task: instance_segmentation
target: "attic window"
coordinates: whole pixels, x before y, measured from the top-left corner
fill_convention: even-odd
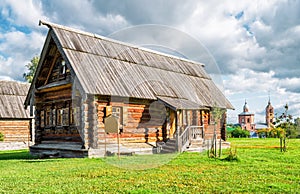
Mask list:
[[[64,75],[66,72],[66,65],[64,60],[62,60],[60,66],[60,74]]]
[[[47,83],[50,83],[62,80],[69,78],[68,76],[70,75],[70,71],[67,67],[66,61],[61,57],[59,57],[56,61],[54,66],[53,67],[52,71],[50,75],[48,75],[49,77],[49,82]]]

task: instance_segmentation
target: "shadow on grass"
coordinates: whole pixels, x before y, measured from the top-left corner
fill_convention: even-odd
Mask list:
[[[37,156],[32,156],[29,151],[30,150],[11,150],[7,151],[0,151],[0,161],[5,160],[19,160],[25,163],[36,163],[53,162],[57,162],[58,158],[45,158],[41,159]]]
[[[37,159],[37,157],[31,156],[28,150],[15,150],[11,151],[1,151],[0,154],[0,160],[20,160],[24,159],[26,160],[33,159]]]

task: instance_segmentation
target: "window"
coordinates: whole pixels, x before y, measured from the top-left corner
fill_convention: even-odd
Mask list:
[[[243,123],[245,122],[243,117],[241,120],[242,124]]]
[[[52,127],[54,125],[56,125],[56,109],[52,109],[52,116],[51,123]]]
[[[41,127],[45,127],[45,118],[44,113],[46,112],[42,111],[41,110],[40,117],[40,125]]]
[[[248,118],[247,121],[247,123],[250,123],[250,118]]]
[[[69,108],[60,108],[62,109],[58,109],[57,112],[57,125],[60,126],[68,126],[69,124]]]
[[[52,126],[52,113],[51,115],[52,112],[49,106],[46,110],[45,121],[45,125],[48,126]]]
[[[62,123],[62,109],[57,109],[57,125],[59,125],[59,127]]]
[[[60,74],[63,75],[66,73],[66,65],[64,60],[63,59],[60,63]]]
[[[63,110],[62,117],[63,121],[62,119],[62,125],[64,126],[68,126],[69,124],[69,108],[64,108]]]

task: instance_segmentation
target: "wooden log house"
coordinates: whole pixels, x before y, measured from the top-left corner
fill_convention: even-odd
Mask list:
[[[29,110],[25,110],[23,105],[30,86],[30,84],[13,81],[9,81],[1,80],[0,83],[0,131],[4,136],[4,142],[23,142],[27,144],[31,140],[32,118],[30,117]]]
[[[213,130],[211,110],[215,105],[224,109],[233,108],[232,106],[205,71],[204,65],[184,59],[137,47],[94,34],[47,22],[40,21],[40,24],[46,25],[49,29],[48,34],[41,55],[38,67],[25,102],[25,106],[35,106],[35,145],[30,147],[31,153],[36,155],[51,154],[63,157],[102,157],[109,152],[116,152],[116,139],[119,134],[121,152],[141,154],[162,152],[169,140],[175,142],[173,151],[183,151],[187,149],[186,142],[190,142],[191,137],[196,135],[200,138],[211,138]],[[111,116],[115,117],[119,125],[118,129],[119,133],[109,133],[105,129],[105,119]],[[220,127],[217,127],[218,138],[222,137]],[[225,131],[225,114],[221,123]]]

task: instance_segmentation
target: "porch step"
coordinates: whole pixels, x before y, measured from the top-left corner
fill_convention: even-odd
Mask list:
[[[164,143],[161,147],[160,153],[162,154],[169,153],[173,153],[177,151],[176,148],[177,147],[176,144],[176,139],[169,139],[168,141]]]
[[[205,147],[204,140],[201,138],[197,139],[193,139],[191,140],[191,144],[189,145],[185,151],[188,152],[201,152],[205,150]]]
[[[77,143],[73,143],[69,144],[65,143],[58,143],[56,144],[52,142],[48,142],[46,145],[46,143],[40,144],[36,144],[32,146],[28,147],[30,148],[30,153],[35,156],[37,156],[41,158],[46,158],[53,157],[57,158],[61,157],[70,158],[78,157],[80,158],[89,156],[88,155],[88,150],[86,149],[82,149],[82,145]]]

